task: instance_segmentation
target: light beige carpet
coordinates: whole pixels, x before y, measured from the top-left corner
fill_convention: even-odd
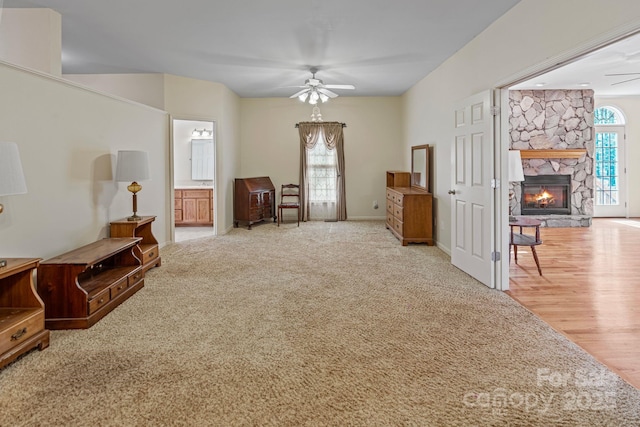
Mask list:
[[[640,393],[501,292],[490,290],[451,266],[449,257],[437,248],[420,245],[402,247],[380,221],[334,223],[314,222],[277,227],[271,223],[233,230],[227,235],[170,245],[162,249],[163,266],[148,272],[144,288],[89,330],[52,331],[50,349],[33,351],[0,372],[0,426],[422,426],[487,425],[640,426]]]

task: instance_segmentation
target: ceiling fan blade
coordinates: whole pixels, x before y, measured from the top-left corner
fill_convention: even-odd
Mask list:
[[[348,85],[332,84],[328,84],[330,85],[326,85],[322,86],[325,88],[334,89],[345,89],[351,90],[355,89],[355,86],[353,85]]]
[[[326,90],[326,86],[322,88],[317,88],[316,90],[320,93],[324,94],[330,97],[331,98],[335,98],[339,95],[327,89]]]
[[[623,83],[632,82],[630,81],[640,80],[640,77],[635,77],[637,78],[634,78],[618,82],[610,84],[613,86],[614,85],[618,85]]]
[[[306,88],[290,96],[290,98],[295,98],[309,91],[309,88]]]

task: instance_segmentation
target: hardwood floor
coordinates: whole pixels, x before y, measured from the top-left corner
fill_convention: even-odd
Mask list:
[[[511,256],[510,273],[510,289],[507,293],[558,331],[580,346],[635,387],[640,389],[640,258],[637,254],[640,241],[640,219],[615,219],[595,218],[590,228],[541,228],[542,244],[537,249],[543,276],[539,276],[533,257],[528,247],[518,247],[518,265]]]

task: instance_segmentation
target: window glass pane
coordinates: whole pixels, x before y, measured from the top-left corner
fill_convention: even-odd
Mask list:
[[[621,119],[615,111],[609,108],[605,107],[601,107],[594,111],[594,124],[598,125],[603,124],[618,124],[623,123]]]
[[[615,132],[597,132],[596,136],[595,146],[596,202],[597,205],[618,205],[618,179],[619,175],[618,152],[618,134]],[[599,119],[604,120],[610,120],[615,114],[607,116],[602,113]]]
[[[309,191],[309,202],[335,202],[336,198],[337,170],[335,150],[328,150],[323,140],[319,140],[314,149],[307,153],[308,159],[307,165],[308,167]]]

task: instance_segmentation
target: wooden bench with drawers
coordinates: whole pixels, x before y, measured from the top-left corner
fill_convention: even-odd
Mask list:
[[[137,247],[142,237],[130,238],[106,238],[41,262],[37,272],[37,290],[44,303],[45,309],[45,326],[49,329],[85,329],[90,327],[144,286],[144,273],[140,259],[136,254],[141,250]]]

